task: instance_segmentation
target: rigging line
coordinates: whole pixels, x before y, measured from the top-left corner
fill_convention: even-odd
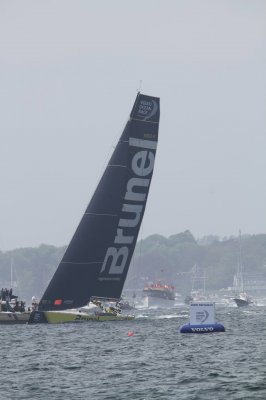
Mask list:
[[[139,94],[141,92],[142,86],[142,80],[140,80],[139,85],[139,89],[137,90]]]
[[[140,229],[140,234],[139,249],[139,253],[137,269],[139,273],[140,272],[142,259],[143,242],[143,224],[142,222]]]

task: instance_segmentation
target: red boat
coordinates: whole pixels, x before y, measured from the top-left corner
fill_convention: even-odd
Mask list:
[[[175,295],[175,290],[174,286],[168,284],[164,284],[160,281],[155,282],[157,283],[153,283],[149,285],[146,285],[143,290],[143,296],[147,298],[148,302],[148,307],[153,306],[155,306],[170,307],[174,305]]]

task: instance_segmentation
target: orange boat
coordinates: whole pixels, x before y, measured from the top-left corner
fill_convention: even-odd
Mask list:
[[[161,307],[171,307],[174,305],[175,295],[175,290],[174,286],[168,284],[164,284],[160,281],[155,282],[157,283],[153,283],[149,285],[146,285],[143,290],[143,296],[147,299],[148,305],[148,307],[156,306]]]

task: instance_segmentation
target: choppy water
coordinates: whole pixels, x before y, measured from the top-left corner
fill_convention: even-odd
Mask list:
[[[225,307],[217,309],[217,320],[225,325],[226,332],[213,334],[179,334],[179,327],[188,321],[188,307],[179,307],[169,311],[155,310],[137,312],[138,317],[135,321],[112,322],[94,322],[64,325],[0,326],[1,341],[0,354],[1,361],[0,390],[0,400],[40,399],[63,400],[69,399],[112,400],[199,399],[266,399],[266,307],[258,307],[243,309]],[[131,338],[127,335],[130,330],[136,333]]]

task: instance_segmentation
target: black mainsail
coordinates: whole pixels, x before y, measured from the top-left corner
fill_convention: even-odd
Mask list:
[[[91,297],[112,298],[120,298],[138,235],[145,208],[152,176],[156,151],[160,113],[159,98],[149,96],[138,93],[129,119],[93,196],[61,261],[56,271],[40,301],[39,306],[39,311],[61,310],[80,307],[88,303]]]

